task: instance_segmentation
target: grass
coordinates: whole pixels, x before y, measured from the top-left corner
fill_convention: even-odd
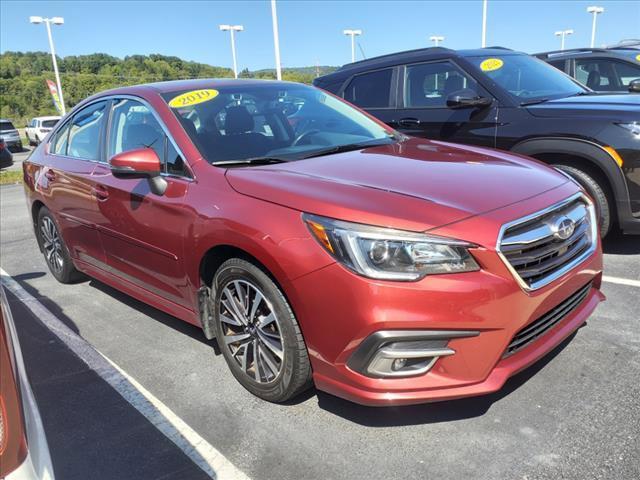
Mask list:
[[[6,171],[2,170],[4,171],[0,171],[0,185],[16,184],[22,182],[23,174],[22,170],[14,171]]]

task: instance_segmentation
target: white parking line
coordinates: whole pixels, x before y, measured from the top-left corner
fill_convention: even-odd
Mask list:
[[[109,384],[129,403],[180,449],[200,468],[213,479],[248,480],[247,476],[239,470],[209,443],[158,399],[124,371],[69,328],[34,297],[25,290],[0,267],[0,279],[5,288],[9,291],[29,308],[36,318],[94,371]]]
[[[639,280],[635,280],[616,277],[608,276],[603,276],[602,279],[605,283],[606,282],[623,285],[636,287],[640,288],[640,282]]]

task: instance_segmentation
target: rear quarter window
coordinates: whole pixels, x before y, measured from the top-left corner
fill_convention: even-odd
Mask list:
[[[372,72],[360,74],[356,76],[350,81],[343,94],[344,99],[360,107],[367,108],[384,108],[390,106],[391,90],[392,68]]]

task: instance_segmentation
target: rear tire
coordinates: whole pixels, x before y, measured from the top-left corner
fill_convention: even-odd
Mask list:
[[[49,269],[52,274],[59,282],[64,284],[73,283],[79,279],[81,275],[74,266],[68,249],[61,236],[59,228],[51,213],[46,207],[42,207],[38,212],[37,225],[37,238],[46,262]]]
[[[606,188],[603,186],[589,174],[579,169],[572,166],[564,165],[554,165],[556,168],[568,174],[581,185],[592,199],[594,203],[599,224],[601,237],[604,238],[611,230],[613,223],[613,203],[607,193]]]
[[[233,375],[243,387],[258,397],[271,402],[284,402],[298,395],[311,386],[311,368],[305,344],[298,323],[283,293],[270,277],[254,264],[239,258],[232,258],[221,265],[213,278],[214,306],[214,323],[218,344]]]

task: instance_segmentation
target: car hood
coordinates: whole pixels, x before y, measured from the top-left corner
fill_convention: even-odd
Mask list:
[[[566,177],[534,160],[508,153],[470,146],[455,146],[442,142],[411,139],[404,142],[269,166],[227,169],[226,176],[231,186],[240,193],[302,211],[350,221],[417,231],[428,230],[515,203],[553,189],[567,182]]]
[[[591,117],[604,117],[622,121],[627,120],[637,120],[640,113],[640,95],[636,94],[593,94],[552,100],[527,107],[528,111],[533,115],[539,117],[568,117],[583,116],[587,114]]]

